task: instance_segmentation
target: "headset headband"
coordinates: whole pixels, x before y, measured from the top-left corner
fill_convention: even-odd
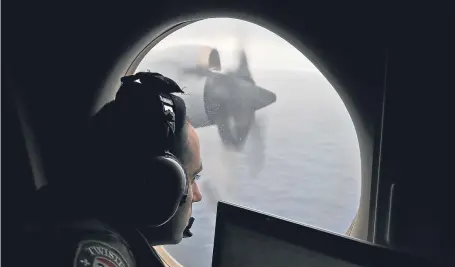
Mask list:
[[[141,110],[137,113],[144,113],[146,119],[155,118],[157,123],[161,122],[166,125],[163,138],[168,139],[167,150],[171,148],[175,140],[175,136],[182,131],[186,116],[186,109],[183,100],[179,97],[171,93],[183,93],[182,89],[172,80],[158,73],[146,72],[139,72],[139,73],[121,78],[122,85],[117,93],[115,102],[117,106],[128,105],[133,109],[137,108]]]

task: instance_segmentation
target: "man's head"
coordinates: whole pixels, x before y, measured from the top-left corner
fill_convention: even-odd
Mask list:
[[[199,139],[195,130],[188,121],[186,121],[184,131],[185,137],[181,152],[177,156],[183,165],[186,173],[189,186],[188,195],[187,199],[184,204],[181,205],[173,218],[168,222],[162,226],[155,229],[149,229],[149,231],[153,231],[153,234],[157,240],[157,244],[161,244],[163,240],[172,235],[171,243],[175,244],[180,242],[183,236],[183,233],[188,224],[192,211],[192,203],[202,201],[202,195],[197,183],[197,179],[202,171],[202,163],[200,153]]]
[[[149,94],[149,88],[136,83],[134,88],[128,88],[122,87],[117,94],[116,100],[107,104],[95,115],[91,129],[89,148],[93,171],[89,170],[93,178],[92,185],[96,180],[97,188],[115,188],[116,197],[113,202],[131,214],[135,212],[153,215],[158,212],[160,207],[166,206],[166,202],[172,194],[168,193],[165,188],[169,188],[169,176],[164,173],[157,173],[153,166],[152,160],[155,154],[164,149],[169,150],[180,162],[185,170],[188,187],[187,199],[179,207],[173,218],[160,227],[146,227],[145,231],[153,245],[175,243],[180,242],[191,215],[192,203],[200,201],[202,197],[195,180],[202,169],[198,136],[186,118],[183,99],[173,96],[175,106],[175,133],[172,138],[163,138],[163,107],[154,102],[158,98]],[[146,201],[140,201],[141,208],[131,206],[138,211],[131,212],[128,206],[116,198],[125,198],[125,203],[130,199],[137,199],[133,192],[129,195],[118,195],[126,190],[131,183],[146,178],[147,186],[146,195],[138,197]],[[172,80],[161,78],[154,82],[155,87],[177,86]],[[169,88],[155,88],[155,90],[165,91]]]

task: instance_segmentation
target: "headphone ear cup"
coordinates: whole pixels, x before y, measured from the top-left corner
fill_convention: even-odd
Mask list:
[[[146,220],[148,225],[155,226],[159,226],[167,222],[174,216],[178,209],[183,198],[186,198],[187,186],[187,179],[185,171],[183,167],[177,159],[171,155],[166,155],[164,156],[159,156],[152,159],[152,163],[149,169],[153,174],[143,178],[140,191],[142,194],[141,198],[145,198],[141,202],[149,206],[145,208],[144,212],[149,215]]]
[[[184,168],[175,157],[167,153],[165,155],[153,157],[152,160],[136,161],[135,165],[129,167],[127,172],[118,175],[124,177],[128,177],[129,180],[113,181],[107,185],[109,202],[101,206],[97,205],[93,205],[93,201],[84,202],[85,213],[89,212],[107,220],[126,225],[131,224],[137,226],[145,225],[156,227],[163,225],[171,219],[176,213],[183,199],[187,198],[188,186],[186,174]],[[89,195],[106,198],[106,190],[102,189],[106,186],[100,185],[92,187]]]

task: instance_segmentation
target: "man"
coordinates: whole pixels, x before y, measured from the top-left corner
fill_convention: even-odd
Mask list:
[[[189,230],[193,221],[191,215],[193,203],[201,201],[202,196],[196,181],[202,168],[198,135],[186,118],[186,109],[182,99],[171,94],[175,107],[175,131],[170,144],[170,152],[176,156],[185,170],[187,182],[187,192],[177,210],[170,220],[161,225],[132,224],[127,218],[137,213],[150,213],[152,217],[157,211],[150,207],[167,204],[166,193],[161,186],[168,178],[166,173],[154,173],[155,169],[147,170],[147,165],[153,155],[151,151],[165,142],[160,134],[159,116],[154,112],[161,108],[154,103],[144,101],[149,95],[143,85],[134,84],[137,88],[121,86],[115,100],[107,104],[95,115],[88,135],[87,172],[78,179],[77,185],[71,184],[70,189],[49,190],[60,192],[47,198],[47,215],[51,214],[50,218],[38,232],[28,237],[36,244],[32,245],[34,254],[27,259],[40,266],[109,267],[143,267],[164,266],[163,262],[152,246],[179,243],[183,238],[192,236]],[[151,184],[149,195],[145,196],[146,201],[144,210],[135,210],[134,206],[121,206],[123,201],[127,201],[136,196],[123,194],[121,185],[125,184],[125,192],[129,181],[136,175],[143,175]],[[181,90],[175,82],[158,74],[150,74],[155,90],[173,92]]]

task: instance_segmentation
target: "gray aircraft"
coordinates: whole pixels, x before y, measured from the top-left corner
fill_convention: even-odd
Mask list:
[[[162,73],[162,74],[172,78],[184,89],[185,93],[183,97],[187,106],[187,114],[192,125],[197,128],[216,125],[223,144],[225,148],[236,151],[242,151],[249,133],[260,135],[255,116],[256,111],[270,105],[276,101],[276,94],[257,85],[253,79],[250,70],[245,52],[242,48],[239,54],[238,67],[232,71],[223,71],[218,50],[209,46],[197,45],[182,45],[170,47],[156,51],[152,51],[147,57],[140,68]],[[253,127],[257,130],[250,131]]]

